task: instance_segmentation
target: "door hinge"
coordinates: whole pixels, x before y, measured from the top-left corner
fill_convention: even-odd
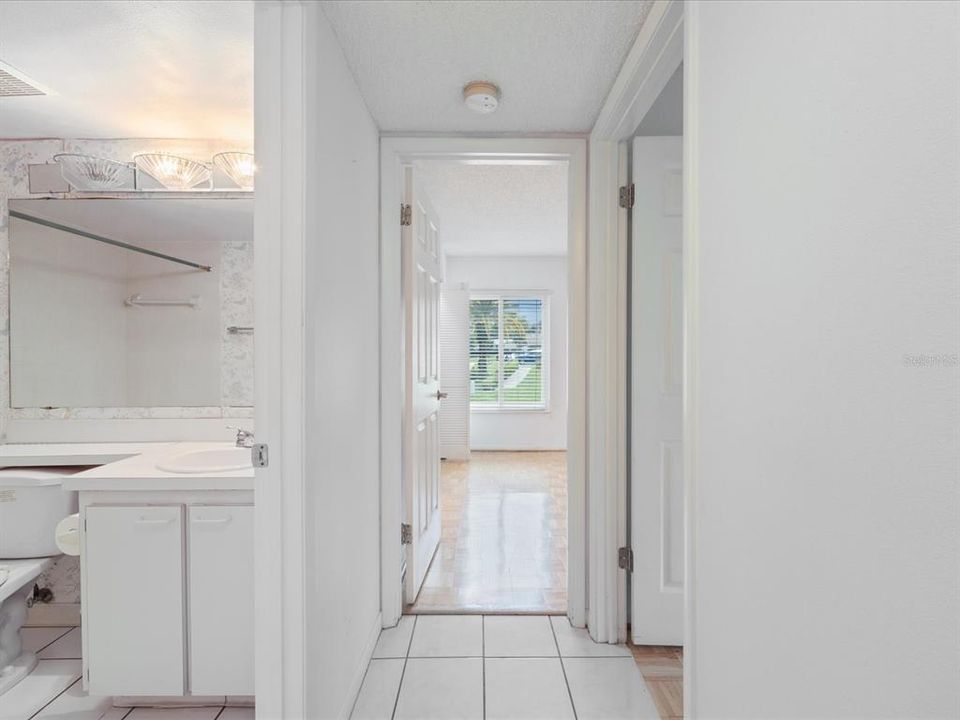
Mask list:
[[[263,443],[258,443],[251,446],[251,462],[254,467],[267,467],[269,464],[269,449],[267,444]]]
[[[401,526],[401,545],[407,545],[412,544],[412,528],[410,524],[402,523]]]
[[[618,549],[618,568],[633,572],[633,550],[629,547],[622,547]]]
[[[635,201],[635,184],[631,184],[627,186],[621,186],[619,189],[619,206],[622,208],[629,209],[633,208]]]
[[[407,204],[401,204],[400,219],[400,226],[412,226],[412,209],[411,205]]]

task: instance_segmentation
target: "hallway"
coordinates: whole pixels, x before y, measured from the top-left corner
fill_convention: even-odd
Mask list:
[[[572,627],[564,617],[457,616],[422,615],[415,618],[405,616],[397,627],[382,631],[351,716],[352,720],[442,720],[453,718],[476,720],[580,720],[605,718],[609,720],[655,720],[661,717],[651,692],[629,650],[623,645],[594,644],[585,630]]]
[[[567,496],[565,452],[473,452],[469,461],[443,461],[441,469],[442,533],[440,543],[416,603],[407,609],[412,613],[465,612],[563,613],[567,609]]]

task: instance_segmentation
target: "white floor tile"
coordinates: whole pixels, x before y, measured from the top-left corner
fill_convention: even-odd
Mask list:
[[[574,714],[559,658],[486,658],[485,665],[486,720],[573,720]]]
[[[82,687],[82,682],[78,680],[67,690],[35,716],[35,720],[43,719],[52,720],[99,720],[106,712],[112,708],[112,698],[99,696],[87,696]]]
[[[99,720],[125,720],[126,716],[131,712],[131,708],[123,708],[113,707],[106,712]]]
[[[553,615],[550,619],[555,633],[561,656],[566,657],[631,657],[631,653],[626,646],[594,642],[586,629],[572,627],[566,617]]]
[[[254,696],[231,696],[227,695],[225,699],[225,705],[228,707],[255,707],[255,700]]]
[[[638,667],[632,657],[624,658],[564,658],[563,663],[578,720],[658,720],[659,714]]]
[[[382,630],[373,654],[373,658],[402,658],[406,657],[416,618],[409,615],[401,616],[398,626]]]
[[[481,657],[483,652],[482,616],[435,615],[418,615],[410,650],[409,657]]]
[[[548,616],[486,616],[484,620],[484,656],[489,657],[557,657],[558,651]]]
[[[255,707],[226,707],[216,720],[255,720]]]
[[[65,627],[26,627],[22,629],[22,637],[24,649],[31,652],[38,652],[70,631],[73,628]]]
[[[222,707],[184,708],[138,708],[133,709],[131,713],[124,720],[215,720],[221,711]]]
[[[483,716],[483,660],[479,658],[442,658],[412,659],[407,661],[394,720],[481,720]]]
[[[359,694],[351,716],[351,720],[391,720],[401,682],[405,659],[375,659],[370,662]]]
[[[42,659],[82,659],[81,638],[81,629],[78,627],[73,629],[43,649],[37,656]]]
[[[0,720],[25,720],[36,713],[79,679],[81,674],[81,662],[76,660],[47,660],[39,662],[36,668],[22,680],[4,694],[0,703]]]

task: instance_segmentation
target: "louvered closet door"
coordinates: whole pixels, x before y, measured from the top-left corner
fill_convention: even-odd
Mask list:
[[[441,294],[440,317],[440,335],[441,375],[443,390],[448,396],[441,402],[440,419],[440,454],[443,458],[466,460],[469,456],[469,421],[470,417],[469,380],[469,290],[463,285],[455,288],[443,288]]]
[[[429,199],[417,182],[413,167],[406,170],[405,202],[412,207],[412,224],[403,231],[405,338],[404,462],[404,496],[406,521],[411,527],[410,543],[407,547],[405,590],[406,602],[414,602],[439,542],[440,534],[440,487],[439,413],[441,402],[440,379],[439,322],[442,270],[439,222]]]

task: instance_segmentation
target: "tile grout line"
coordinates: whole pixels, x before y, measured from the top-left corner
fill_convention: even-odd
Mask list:
[[[79,626],[75,626],[66,628],[64,633],[58,636],[46,644],[39,648],[35,651],[37,655],[38,659],[42,659],[39,656],[41,652],[57,642],[71,632],[79,629]],[[57,629],[62,629],[58,627]]]
[[[82,681],[82,675],[74,681],[68,684],[66,688],[65,688],[31,714],[29,718],[34,718],[64,694],[78,682]]]
[[[220,709],[216,716],[215,716],[213,720],[219,720],[220,716],[225,712],[226,706],[224,706],[220,708]]]
[[[485,672],[486,663],[485,640],[485,616],[481,614],[481,644],[482,690],[482,716],[483,720],[486,720],[486,695]]]
[[[558,657],[560,662],[561,668],[568,693],[568,697],[570,701],[573,714],[574,720],[578,720],[577,710],[573,699],[565,667],[563,655],[559,647],[559,643],[557,637],[552,618],[548,618],[548,621],[555,644],[557,648]]]
[[[399,702],[399,698],[401,693],[407,664],[409,659],[410,651],[418,622],[418,616],[411,616],[414,618],[407,649],[403,661],[403,666],[399,683],[391,716],[391,720],[395,718]]]

